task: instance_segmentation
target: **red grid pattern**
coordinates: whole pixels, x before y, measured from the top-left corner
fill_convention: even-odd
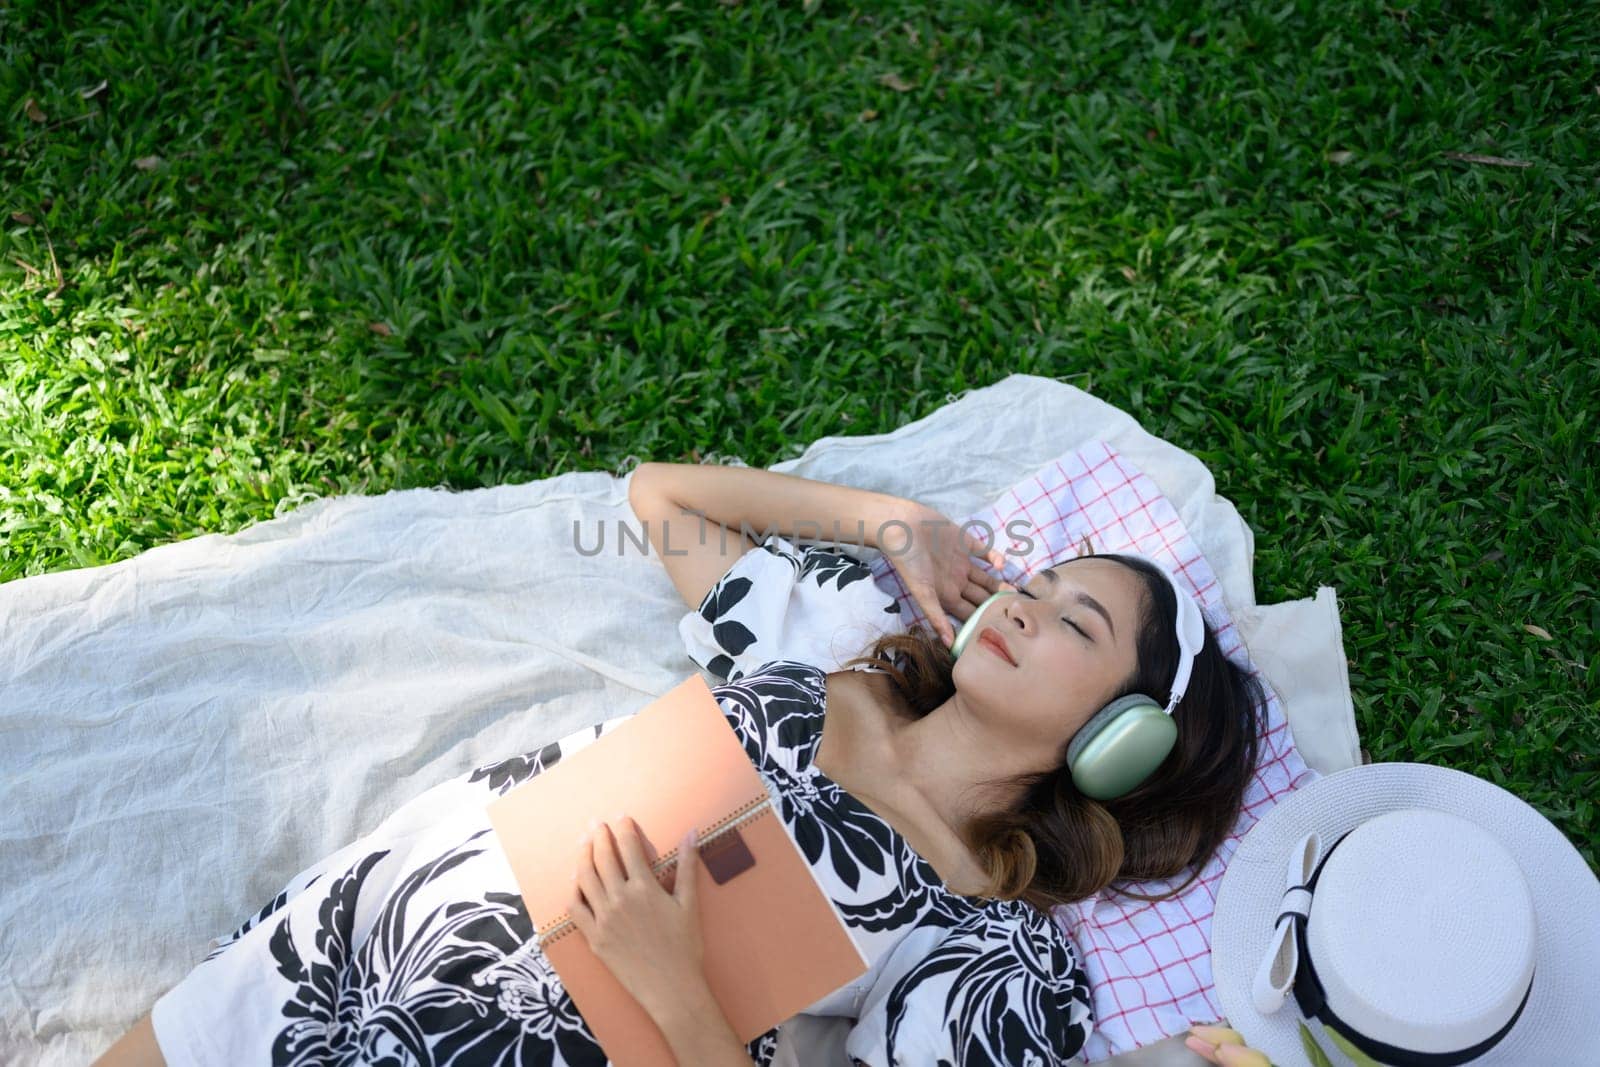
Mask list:
[[[1223,602],[1220,585],[1173,508],[1148,477],[1104,443],[1098,442],[1058,459],[1004,493],[994,507],[967,518],[988,523],[1001,550],[1021,549],[1026,542],[1010,540],[1007,525],[1022,519],[1035,545],[1026,555],[1010,556],[1001,577],[1018,586],[1039,570],[1076,555],[1086,535],[1097,552],[1137,551],[1163,562],[1196,597],[1226,656],[1259,677],[1268,699],[1255,710],[1262,730],[1261,756],[1234,831],[1193,884],[1177,897],[1156,903],[1093,898],[1057,909],[1056,917],[1072,937],[1090,982],[1096,1024],[1081,1055],[1090,1063],[1223,1018],[1210,967],[1211,922],[1220,879],[1241,838],[1262,815],[1288,793],[1321,777],[1296,752],[1280,700],[1251,661]],[[885,556],[871,563],[878,586],[895,596],[907,626],[926,621]],[[1170,890],[1184,879],[1182,875],[1169,881],[1140,883],[1128,888],[1149,895]]]

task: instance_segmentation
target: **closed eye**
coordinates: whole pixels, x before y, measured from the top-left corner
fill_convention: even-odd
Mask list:
[[[1061,617],[1061,621],[1065,622],[1087,640],[1093,643],[1093,639],[1082,627],[1065,617]],[[1017,593],[1030,599],[1038,600],[1038,597],[1024,589],[1019,589]]]

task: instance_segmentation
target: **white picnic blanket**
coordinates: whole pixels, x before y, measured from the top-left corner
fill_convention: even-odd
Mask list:
[[[463,493],[426,489],[320,500],[232,535],[208,535],[156,548],[121,563],[0,584],[0,811],[0,1063],[82,1064],[96,1057],[202,957],[209,939],[229,932],[307,864],[365,834],[408,799],[464,770],[641,707],[694,671],[675,630],[685,609],[660,564],[617,536],[621,523],[633,524],[625,476],[587,472]],[[1060,381],[1016,374],[886,435],[821,439],[775,470],[917,498],[958,519],[977,513],[1018,480],[1089,441],[1104,441],[1155,481],[1208,561],[1241,636],[1283,701],[1300,755],[1323,774],[1357,763],[1357,742],[1332,592],[1281,606],[1254,605],[1251,534],[1197,459],[1141,430],[1133,418]]]

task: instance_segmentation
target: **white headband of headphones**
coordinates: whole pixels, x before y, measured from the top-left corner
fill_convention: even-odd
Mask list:
[[[1171,695],[1164,711],[1170,716],[1185,693],[1192,673],[1193,665],[1204,642],[1204,623],[1200,608],[1194,597],[1181,587],[1172,573],[1160,562],[1139,552],[1109,553],[1140,560],[1151,565],[1166,579],[1174,594],[1177,612],[1176,635],[1180,649],[1179,661],[1171,689]]]

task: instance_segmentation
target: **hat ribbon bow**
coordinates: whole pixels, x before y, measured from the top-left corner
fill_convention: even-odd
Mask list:
[[[1260,962],[1252,986],[1252,996],[1256,1009],[1265,1016],[1278,1011],[1293,986],[1300,964],[1295,925],[1307,922],[1312,900],[1312,888],[1322,850],[1320,835],[1311,831],[1290,852],[1282,904],[1266,954]]]

